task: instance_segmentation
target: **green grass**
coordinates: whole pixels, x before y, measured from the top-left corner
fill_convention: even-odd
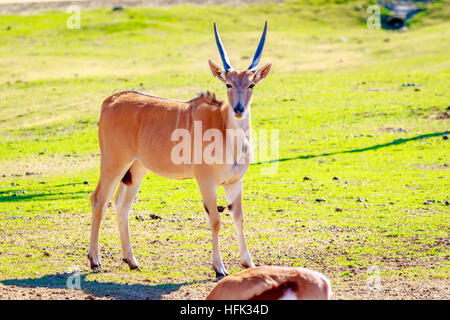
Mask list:
[[[257,263],[308,267],[325,272],[338,289],[364,285],[369,266],[379,266],[384,281],[436,281],[449,276],[449,206],[448,141],[442,137],[450,131],[448,119],[435,119],[435,115],[445,111],[450,100],[449,19],[448,1],[436,3],[411,21],[408,32],[368,30],[365,25],[365,2],[337,1],[331,5],[324,1],[298,1],[279,5],[269,4],[240,7],[204,6],[178,6],[165,9],[131,8],[115,12],[108,10],[82,11],[81,30],[68,30],[65,25],[68,15],[62,12],[49,12],[25,16],[3,15],[0,19],[0,282],[28,279],[26,283],[44,283],[53,275],[67,272],[73,265],[81,268],[85,285],[97,288],[102,283],[140,285],[164,292],[177,290],[181,284],[212,279],[210,231],[195,181],[174,181],[147,174],[133,209],[131,220],[132,242],[143,272],[129,272],[121,261],[120,242],[114,216],[110,209],[102,226],[100,242],[104,264],[109,273],[89,274],[86,256],[89,243],[90,221],[89,196],[98,180],[99,158],[97,127],[100,106],[104,98],[117,91],[134,89],[176,99],[188,99],[208,89],[225,99],[225,89],[210,73],[207,58],[220,62],[213,38],[212,22],[217,21],[233,66],[239,69],[248,67],[265,20],[269,20],[269,32],[262,62],[272,61],[273,72],[255,89],[252,110],[253,129],[279,129],[279,162],[254,163],[245,177],[245,227],[250,251]],[[230,272],[240,271],[237,249],[231,218],[224,214],[220,240],[225,264]],[[278,164],[278,173],[273,176],[261,175],[261,169]],[[159,215],[163,219],[151,220],[150,213]],[[416,83],[417,87],[404,87],[403,83]],[[318,197],[326,198],[326,202],[315,202]],[[144,221],[135,220],[136,215],[144,216]],[[423,202],[431,199],[437,202],[427,205]],[[221,191],[220,204],[226,203]],[[357,202],[360,196],[369,202]]]

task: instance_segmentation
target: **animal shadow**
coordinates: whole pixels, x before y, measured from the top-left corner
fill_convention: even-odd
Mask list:
[[[99,282],[95,280],[86,280],[87,273],[64,273],[60,274],[47,275],[39,278],[1,280],[0,283],[7,286],[12,286],[36,288],[37,287],[53,289],[65,289],[69,290],[67,285],[69,282],[74,285],[79,284],[79,289],[75,287],[76,289],[80,290],[86,294],[98,297],[104,297],[119,300],[144,300],[146,299],[157,300],[161,299],[163,295],[179,290],[183,286],[192,284],[195,282],[188,282],[177,284],[172,283],[155,285],[131,284],[123,284],[107,282]]]

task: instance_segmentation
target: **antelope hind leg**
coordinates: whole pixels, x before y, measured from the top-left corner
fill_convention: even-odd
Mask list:
[[[102,167],[99,181],[95,190],[91,196],[92,216],[91,234],[90,245],[88,254],[88,258],[90,262],[90,266],[93,271],[100,270],[103,269],[99,257],[99,246],[98,242],[101,222],[106,210],[107,201],[112,197],[115,188],[122,176],[122,170],[106,170]]]
[[[139,190],[143,178],[148,171],[139,161],[135,161],[122,180],[115,197],[116,218],[119,230],[123,256],[123,261],[126,262],[131,270],[141,270],[136,259],[135,259],[132,248],[129,230],[129,214],[131,206]]]

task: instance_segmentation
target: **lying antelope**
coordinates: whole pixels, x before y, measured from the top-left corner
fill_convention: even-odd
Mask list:
[[[272,266],[261,266],[248,269],[227,277],[219,281],[206,298],[208,300],[328,300],[331,296],[331,286],[330,282],[323,274],[303,268],[296,268]]]
[[[137,194],[144,175],[149,171],[164,177],[176,179],[195,178],[199,187],[212,232],[213,254],[212,264],[218,278],[228,274],[223,264],[219,247],[220,216],[216,202],[216,191],[219,186],[223,186],[236,230],[241,263],[245,268],[254,266],[247,247],[243,229],[242,189],[244,176],[251,160],[250,121],[250,104],[254,86],[269,74],[271,63],[257,70],[266,38],[267,22],[252,62],[248,70],[240,72],[234,71],[223,46],[215,24],[214,23],[215,38],[224,67],[223,69],[209,59],[209,65],[213,75],[226,85],[229,104],[216,100],[215,95],[208,92],[186,102],[167,99],[132,91],[119,92],[109,97],[103,102],[99,124],[99,142],[101,153],[101,163],[99,183],[91,196],[92,214],[91,240],[88,257],[92,269],[101,269],[98,245],[100,224],[108,201],[112,196],[117,185],[119,184],[114,200],[124,260],[132,270],[139,268],[131,247],[128,222],[130,207]],[[186,162],[178,163],[173,162],[173,149],[177,141],[173,141],[173,133],[177,130],[185,130],[192,137],[197,123],[201,123],[201,134],[211,129],[218,131],[225,138],[221,143],[226,147],[230,142],[226,134],[230,130],[242,130],[245,134],[240,144],[235,149],[243,150],[238,156],[232,152],[232,163],[217,161],[213,163],[196,162],[193,154]],[[202,152],[208,146],[200,146]],[[198,148],[195,140],[192,145]],[[228,157],[230,148],[226,148]]]

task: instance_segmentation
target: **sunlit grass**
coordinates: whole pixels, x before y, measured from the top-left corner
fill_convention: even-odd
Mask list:
[[[270,4],[235,8],[216,6],[179,6],[167,9],[131,8],[116,12],[100,10],[82,12],[82,30],[66,30],[67,14],[55,12],[24,16],[1,16],[0,24],[0,279],[29,279],[67,272],[70,267],[80,266],[84,274],[88,271],[86,255],[89,242],[90,220],[89,196],[98,180],[99,154],[97,136],[97,124],[101,102],[111,93],[130,88],[176,99],[189,99],[201,91],[213,90],[224,100],[226,90],[210,74],[207,58],[220,62],[212,33],[212,22],[217,21],[233,66],[244,69],[250,62],[265,20],[269,20],[269,33],[262,61],[273,62],[273,73],[255,89],[251,120],[255,129],[277,129],[280,133],[279,162],[252,165],[245,179],[245,227],[250,250],[257,263],[308,267],[325,272],[337,286],[336,297],[340,288],[363,285],[370,265],[379,266],[385,279],[435,279],[448,277],[449,232],[448,181],[448,141],[442,137],[450,131],[448,119],[434,119],[436,114],[444,112],[450,100],[449,27],[448,16],[440,3],[413,21],[410,29],[403,33],[367,29],[358,3],[310,6],[302,1],[280,5]],[[121,260],[120,244],[114,216],[110,209],[101,230],[101,246],[106,274],[86,274],[85,281],[159,285],[212,279],[210,231],[195,181],[172,181],[149,174],[144,181],[130,220],[135,254],[143,269],[141,273],[129,272]],[[224,214],[221,243],[225,264],[231,272],[241,271],[231,218]],[[277,175],[263,176],[260,169],[278,164]],[[221,190],[219,204],[226,203]],[[156,214],[163,219],[152,219],[149,214]],[[418,86],[402,86],[411,82]]]

